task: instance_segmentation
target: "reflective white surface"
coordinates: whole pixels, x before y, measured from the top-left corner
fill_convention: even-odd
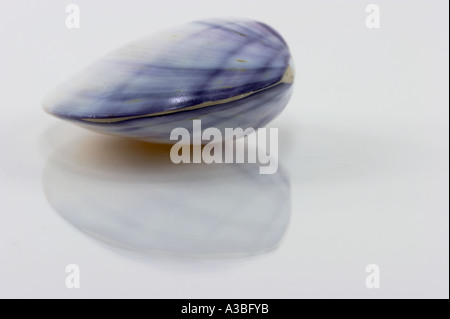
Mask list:
[[[121,138],[87,134],[82,138],[65,140],[49,157],[43,172],[43,188],[50,205],[71,224],[88,235],[116,248],[121,248],[127,252],[131,251],[147,256],[160,253],[181,256],[204,258],[253,256],[276,249],[286,230],[290,215],[290,189],[289,180],[282,168],[272,175],[260,175],[258,164],[173,164],[169,157],[171,145],[152,144]],[[55,126],[41,142],[47,143],[62,132],[63,128]],[[64,136],[71,136],[67,129]],[[81,135],[77,130],[74,134]]]
[[[0,6],[0,33],[4,43],[0,55],[1,154],[0,159],[0,297],[66,297],[241,298],[357,297],[362,298],[401,297],[448,297],[448,5],[443,1],[380,1],[382,28],[376,31],[365,28],[365,1],[327,2],[261,1],[229,1],[208,6],[206,1],[176,1],[176,5],[162,1],[77,1],[81,10],[81,29],[65,29],[65,4],[54,1],[1,1]],[[280,173],[270,176],[257,175],[257,166],[175,166],[164,160],[166,152],[136,142],[100,136],[51,118],[41,110],[40,100],[52,87],[94,59],[127,42],[151,32],[194,19],[237,15],[258,19],[273,25],[287,39],[296,62],[297,75],[293,99],[271,126],[279,128]],[[374,263],[381,267],[381,289],[366,289],[365,266]],[[81,289],[66,289],[65,266],[76,263],[81,269]],[[121,227],[122,223],[141,230],[136,233]],[[194,197],[196,186],[205,199]],[[149,212],[145,212],[147,192]],[[194,228],[198,238],[190,236]],[[144,223],[136,224],[143,215]]]

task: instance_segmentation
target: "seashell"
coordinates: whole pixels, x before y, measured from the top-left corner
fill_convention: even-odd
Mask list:
[[[215,127],[219,129],[240,127],[244,129],[248,127],[257,128],[264,126],[281,112],[290,98],[294,76],[294,70],[288,46],[281,36],[274,29],[263,23],[246,19],[214,19],[192,22],[136,41],[102,58],[49,94],[43,101],[43,107],[50,114],[97,132],[124,136],[152,142],[173,143],[169,138],[173,128],[183,127],[192,133],[192,119],[202,119],[202,128]]]

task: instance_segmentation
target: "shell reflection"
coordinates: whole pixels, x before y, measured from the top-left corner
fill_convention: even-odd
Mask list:
[[[258,172],[259,166],[254,164],[173,164],[169,157],[170,146],[151,144],[131,140],[99,136],[89,136],[59,147],[48,159],[43,178],[44,189],[50,204],[65,220],[88,235],[112,246],[147,254],[158,252],[178,255],[207,257],[214,256],[232,257],[256,255],[273,250],[278,246],[289,222],[290,212],[290,183],[281,166],[277,174],[261,176]]]

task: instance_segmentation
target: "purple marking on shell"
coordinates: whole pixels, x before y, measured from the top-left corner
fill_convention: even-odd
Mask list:
[[[228,127],[262,127],[279,114],[287,103],[291,94],[294,73],[291,56],[286,43],[278,33],[264,23],[245,19],[214,19],[192,22],[136,41],[104,57],[48,95],[43,102],[44,109],[53,115],[98,132],[135,138],[147,141],[169,143],[170,132],[177,127],[183,127],[192,132],[192,119],[201,118],[203,128],[214,127],[221,129]]]

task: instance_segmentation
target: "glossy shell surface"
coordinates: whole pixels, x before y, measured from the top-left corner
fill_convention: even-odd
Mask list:
[[[274,29],[263,23],[245,19],[212,19],[193,22],[140,39],[100,59],[47,95],[43,102],[44,109],[50,114],[98,132],[123,136],[154,142],[169,143],[170,132],[175,128],[182,127],[192,131],[192,119],[202,119],[202,128],[215,127],[219,129],[241,127],[261,128],[278,115],[286,105],[291,95],[294,71],[288,45]]]

